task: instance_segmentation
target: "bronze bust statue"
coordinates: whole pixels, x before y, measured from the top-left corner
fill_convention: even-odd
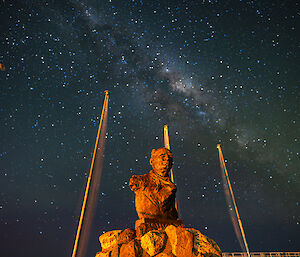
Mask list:
[[[144,175],[133,175],[129,183],[130,188],[135,192],[135,204],[139,219],[147,219],[178,220],[178,213],[175,207],[175,200],[176,188],[175,184],[170,181],[169,174],[173,161],[173,156],[170,150],[163,148],[156,149],[158,150],[152,149],[150,163],[153,168],[150,172]]]

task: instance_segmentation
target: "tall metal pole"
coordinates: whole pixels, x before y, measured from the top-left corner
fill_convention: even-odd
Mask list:
[[[168,125],[164,125],[164,141],[165,149],[166,147],[169,151],[170,149],[169,137],[168,130]],[[173,170],[171,167],[170,173],[170,177],[172,182],[174,183],[174,179]]]
[[[81,213],[77,230],[76,237],[73,249],[72,257],[75,257],[77,252],[78,244],[80,236],[82,225],[83,220],[85,212],[87,201],[92,176],[95,159],[96,154],[102,125],[103,121],[104,114],[108,107],[109,90],[105,90],[105,97],[102,112],[100,121],[97,134],[94,150],[92,159],[90,169],[85,192],[82,206],[81,211]]]
[[[222,152],[220,143],[219,145],[218,143],[217,147],[219,154],[220,163],[221,167],[223,170],[224,171],[227,182],[229,188],[233,203],[235,212],[238,220],[238,222],[242,236],[245,247],[248,257],[250,257],[250,254],[244,231],[242,224],[237,207],[235,200],[235,198],[233,192],[228,174]]]
[[[169,151],[170,149],[169,135],[168,132],[168,125],[166,125],[168,124],[164,125],[164,141],[165,149],[166,147]],[[170,173],[170,177],[171,181],[175,184],[174,179],[173,169],[171,167]],[[178,209],[177,200],[175,197],[175,207],[178,213]]]

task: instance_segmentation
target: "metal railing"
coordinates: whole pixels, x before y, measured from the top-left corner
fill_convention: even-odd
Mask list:
[[[300,252],[250,252],[250,256],[253,257],[300,257]],[[225,252],[221,255],[223,255],[223,257],[247,257],[247,253],[245,252]]]

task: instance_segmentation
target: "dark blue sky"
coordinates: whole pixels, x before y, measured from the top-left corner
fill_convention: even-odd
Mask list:
[[[82,199],[104,96],[104,90],[110,90],[108,127],[103,172],[98,203],[87,256],[94,256],[100,249],[97,237],[105,231],[133,227],[137,217],[134,207],[134,195],[127,185],[132,174],[143,174],[150,170],[149,159],[152,148],[163,147],[163,124],[169,124],[171,149],[174,154],[174,168],[178,189],[177,196],[183,221],[187,227],[194,227],[215,240],[223,251],[240,251],[229,215],[223,190],[216,144],[221,144],[247,238],[250,251],[299,251],[300,217],[299,139],[300,105],[299,21],[300,5],[299,1],[136,1],[96,0],[82,1],[4,1],[0,2],[0,62],[7,68],[0,72],[0,226],[1,256],[67,256],[71,254]]]

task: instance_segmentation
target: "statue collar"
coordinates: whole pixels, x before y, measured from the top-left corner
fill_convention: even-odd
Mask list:
[[[151,176],[153,176],[158,179],[164,183],[172,183],[169,177],[170,176],[162,176],[157,173],[153,170],[152,170],[149,172]]]

